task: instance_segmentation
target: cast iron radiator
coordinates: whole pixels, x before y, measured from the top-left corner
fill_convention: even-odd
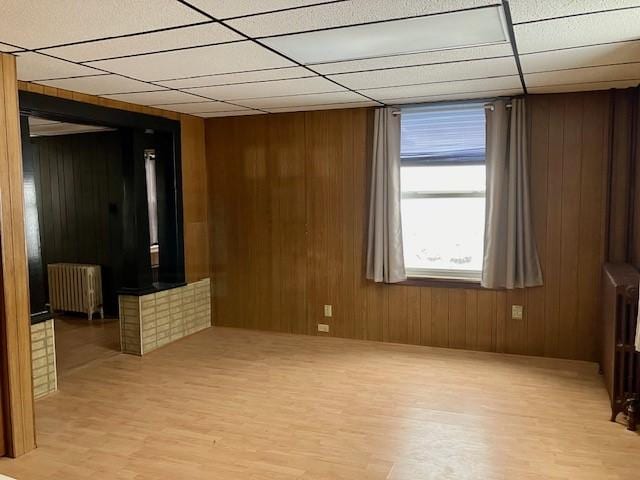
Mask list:
[[[90,321],[94,312],[100,312],[101,318],[104,318],[103,309],[101,272],[100,266],[96,265],[62,263],[48,264],[49,299],[51,312],[62,311],[79,312],[87,314]]]
[[[640,275],[636,269],[629,264],[604,264],[603,277],[603,304],[600,366],[611,401],[611,421],[615,421],[619,413],[626,413],[628,420],[628,429],[635,431],[640,403],[640,353],[636,352],[634,343],[638,310],[638,290]]]

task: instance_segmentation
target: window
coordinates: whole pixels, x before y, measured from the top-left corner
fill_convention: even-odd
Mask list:
[[[455,104],[423,106],[403,109],[401,119],[401,156],[402,222],[405,264],[408,276],[436,278],[477,280],[481,277],[484,240],[485,199],[485,116],[483,103]]]

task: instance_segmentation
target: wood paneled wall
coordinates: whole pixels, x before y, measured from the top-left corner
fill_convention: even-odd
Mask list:
[[[181,115],[182,180],[183,186],[183,207],[185,270],[186,281],[190,283],[209,277],[209,256],[207,180],[204,138],[204,119],[186,115]]]
[[[599,304],[600,270],[604,254],[609,118],[609,92],[532,96],[528,97],[531,159],[531,183],[534,224],[545,280],[544,287],[511,291],[373,284],[364,279],[364,268],[372,110],[365,109],[328,111],[214,119],[206,122],[206,147],[210,192],[211,260],[216,324],[317,335],[317,323],[329,323],[332,335],[349,338],[594,360]],[[511,320],[511,305],[524,305],[524,319]],[[333,318],[323,317],[323,304],[333,304]]]
[[[13,456],[19,456],[35,447],[34,408],[31,372],[31,348],[27,260],[24,225],[24,205],[22,163],[15,57],[0,53],[0,248],[1,252],[0,285],[0,363],[2,383],[0,387],[2,395],[4,426],[6,430],[6,453]]]
[[[120,284],[122,232],[121,226],[122,138],[119,132],[92,133],[32,138],[31,143],[35,169],[35,182],[43,265],[60,262],[100,264],[102,268],[102,279],[105,308],[108,314],[117,315],[118,311],[117,289]],[[44,283],[47,290],[47,276],[45,270]]]

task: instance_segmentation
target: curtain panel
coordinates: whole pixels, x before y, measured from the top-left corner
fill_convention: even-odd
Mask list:
[[[400,155],[400,117],[390,108],[380,108],[375,111],[374,123],[373,150],[370,190],[366,278],[376,282],[395,283],[406,280],[403,249],[401,214]]]
[[[527,139],[525,102],[524,98],[513,98],[510,103],[510,109],[507,100],[498,100],[494,102],[493,109],[486,109],[486,173],[487,177],[484,256],[481,286],[488,288],[505,288],[509,289],[540,286],[543,282],[531,218],[531,209],[529,191],[529,177],[527,151]]]

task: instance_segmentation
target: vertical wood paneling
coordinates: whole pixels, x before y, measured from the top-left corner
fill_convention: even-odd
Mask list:
[[[547,270],[547,244],[546,229],[547,215],[549,208],[547,183],[549,168],[549,147],[550,99],[546,95],[528,105],[530,113],[528,117],[529,129],[530,192],[531,204],[535,206],[532,212],[532,221],[535,234],[535,240],[540,259],[543,276]],[[545,347],[545,287],[526,289],[527,313],[527,353],[531,355],[544,355]]]
[[[560,242],[562,234],[562,217],[563,207],[570,207],[562,204],[563,176],[564,134],[566,116],[564,96],[550,96],[549,133],[547,148],[549,152],[549,160],[547,180],[547,188],[548,208],[546,222],[546,236],[547,252],[544,261],[546,268],[544,272],[545,294],[545,356],[558,356],[560,351],[559,342],[560,300],[561,276],[561,255]]]
[[[530,172],[533,223],[545,281],[544,287],[510,292],[500,291],[376,285],[364,279],[365,243],[367,215],[371,110],[342,110],[210,120],[206,123],[207,163],[211,188],[213,277],[225,279],[216,283],[219,323],[236,326],[256,326],[254,316],[261,315],[262,327],[293,332],[289,322],[303,322],[305,333],[317,334],[317,323],[329,323],[332,335],[372,340],[586,359],[594,359],[594,326],[599,305],[598,276],[604,253],[605,185],[603,178],[607,158],[608,94],[604,93],[529,96]],[[262,123],[269,125],[268,140],[292,151],[283,161],[297,169],[295,193],[285,202],[283,190],[270,197],[261,193],[264,188],[280,188],[284,175],[269,173],[261,179],[266,185],[257,187],[238,171],[238,157],[249,149],[257,152],[256,131]],[[247,307],[251,300],[267,292],[281,299],[279,305],[258,312]],[[287,287],[296,289],[295,301],[280,288],[284,277],[293,277],[284,270],[292,261],[300,267],[298,277]],[[252,268],[258,251],[278,264],[277,268]],[[304,206],[305,235],[301,228],[290,229],[291,224],[303,221],[291,203]],[[524,305],[524,319],[515,321],[510,317],[513,304]],[[265,200],[272,210],[258,210],[269,219],[261,219],[250,211]],[[255,238],[263,244],[259,249],[244,243],[242,238]],[[333,304],[333,318],[323,317],[323,304]],[[273,164],[275,153],[267,151],[266,165]],[[289,251],[299,252],[287,259],[282,255]],[[291,319],[282,319],[289,307]],[[251,275],[261,278],[252,282]]]
[[[10,455],[19,456],[35,448],[35,434],[32,377],[27,258],[25,241],[23,179],[15,58],[9,55],[0,54],[0,172],[0,264],[0,367],[7,375],[0,387],[4,404],[7,408],[3,413],[6,417],[5,424],[9,426],[7,449]]]
[[[41,229],[40,233],[43,265],[61,262],[97,264],[102,266],[103,292],[105,307],[108,314],[116,314],[118,310],[117,294],[120,272],[119,244],[121,240],[117,228],[110,227],[117,219],[111,217],[121,210],[121,138],[117,131],[31,138],[37,182],[36,194]],[[45,291],[48,282],[45,274]],[[111,205],[115,211],[110,212]]]
[[[199,118],[181,114],[181,151],[182,173],[185,266],[186,281],[192,283],[209,277],[208,199],[207,176],[204,137],[204,120]]]

